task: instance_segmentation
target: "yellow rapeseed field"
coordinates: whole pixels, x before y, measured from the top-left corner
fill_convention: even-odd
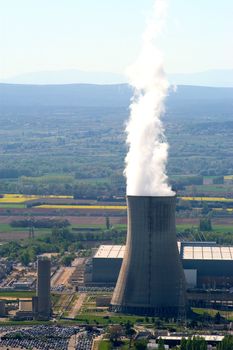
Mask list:
[[[45,204],[47,205],[42,205],[36,206],[36,208],[53,209],[84,209],[101,210],[126,210],[127,208],[127,206],[108,205],[53,205]]]
[[[223,177],[225,178],[223,179],[228,180],[233,180],[233,175],[227,175]]]
[[[203,201],[220,202],[233,202],[233,198],[217,197],[180,197],[180,199],[188,201]]]
[[[19,195],[11,194],[13,195],[8,194],[6,196],[5,194],[3,198],[0,198],[0,203],[11,203],[15,204],[19,203],[23,203],[30,200],[34,200],[40,197],[34,196]]]
[[[221,211],[226,210],[228,212],[233,212],[233,208],[213,208],[213,211]]]
[[[26,203],[27,201],[45,199],[73,199],[73,196],[53,195],[35,195],[13,194],[4,194],[2,199],[0,197],[0,204],[11,204],[9,203],[15,204]],[[126,210],[127,206],[113,205],[72,205],[47,204],[38,206],[36,206],[40,208],[55,209],[90,209],[97,210],[95,209],[104,210]],[[178,198],[182,200],[189,201],[200,201],[219,202],[223,202],[227,203],[233,202],[233,198],[217,197],[187,197],[183,196]],[[228,210],[231,211],[231,209]]]
[[[4,194],[2,199],[1,197],[0,199],[0,203],[6,204],[9,203],[17,204],[18,203],[24,203],[31,200],[44,199],[42,198],[48,199],[52,198],[59,199],[66,199],[73,198],[73,196],[64,196],[46,195],[48,196],[32,195],[14,194]]]

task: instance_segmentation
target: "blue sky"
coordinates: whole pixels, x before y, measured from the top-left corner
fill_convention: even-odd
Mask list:
[[[0,0],[0,78],[5,78],[23,73],[46,70],[78,69],[92,71],[107,71],[119,73],[123,73],[127,65],[134,61],[140,48],[141,36],[148,16],[153,5],[153,0],[26,0]],[[166,29],[160,40],[160,45],[163,49],[166,63],[165,67],[168,72],[196,72],[211,69],[218,69],[233,68],[233,43],[232,39],[233,27],[232,22],[233,0],[170,0]]]

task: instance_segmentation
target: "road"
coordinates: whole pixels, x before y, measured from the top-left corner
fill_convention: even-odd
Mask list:
[[[87,294],[85,293],[81,293],[78,298],[75,302],[75,303],[68,317],[71,318],[75,318],[79,311],[81,310],[82,306]]]

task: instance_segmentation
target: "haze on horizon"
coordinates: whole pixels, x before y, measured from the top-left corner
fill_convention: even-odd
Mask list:
[[[137,56],[141,42],[141,37],[146,19],[152,7],[153,0],[135,0],[112,2],[105,0],[98,2],[88,0],[84,2],[73,0],[67,1],[43,0],[37,3],[29,0],[12,0],[6,1],[0,0],[1,7],[0,20],[1,24],[0,45],[0,81],[32,72],[37,74],[44,71],[53,72],[74,70],[90,72],[110,72],[116,77],[123,76],[126,66]],[[203,1],[170,0],[166,29],[160,40],[160,45],[164,53],[166,71],[170,73],[192,73],[210,70],[219,70],[232,69],[233,48],[231,44],[233,28],[232,20],[233,4],[231,0],[214,1],[208,0]]]

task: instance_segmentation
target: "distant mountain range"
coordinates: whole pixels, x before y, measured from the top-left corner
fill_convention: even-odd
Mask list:
[[[28,73],[20,75],[4,80],[0,80],[2,83],[21,84],[42,84],[40,85],[49,84],[115,84],[126,83],[127,78],[123,75],[106,72],[90,72],[73,69],[74,70],[45,71]],[[224,70],[208,70],[203,72],[186,74],[168,74],[168,78],[171,84],[182,85],[207,86],[214,87],[233,87],[233,69],[228,69]]]
[[[230,70],[208,70],[203,72],[186,74],[173,74],[169,75],[169,79],[171,83],[179,85],[191,85],[198,86],[221,87],[233,87],[233,69],[228,69]]]
[[[28,85],[6,84],[0,84],[0,112],[6,109],[26,110],[52,107],[59,108],[64,108],[67,110],[78,107],[88,108],[94,111],[99,110],[101,115],[104,108],[123,108],[128,115],[128,109],[133,92],[130,86],[126,84],[99,85],[87,84],[46,85]],[[176,118],[189,118],[215,116],[219,118],[223,117],[232,119],[233,101],[233,88],[221,88],[189,86],[177,86],[176,92],[172,88],[166,101],[167,115]]]
[[[73,69],[69,69],[69,70],[49,71],[32,72],[16,76],[5,80],[0,82],[15,84],[38,84],[42,85],[55,84],[115,84],[126,83],[126,79],[123,75],[106,72],[102,72],[84,71]]]

